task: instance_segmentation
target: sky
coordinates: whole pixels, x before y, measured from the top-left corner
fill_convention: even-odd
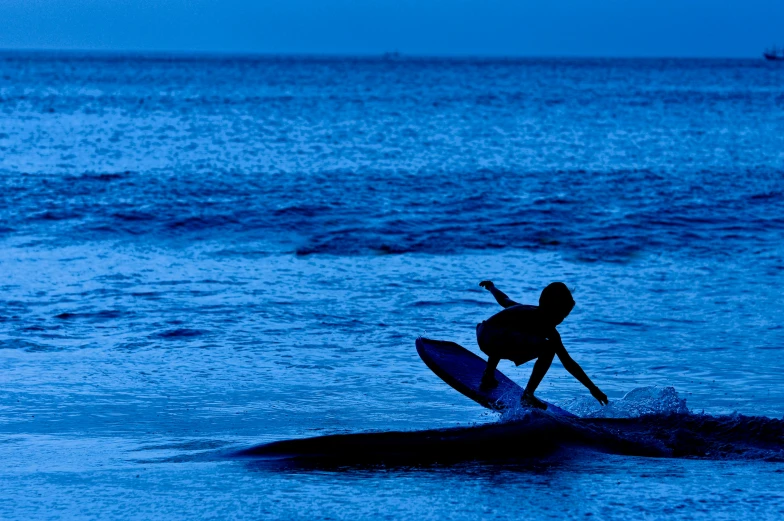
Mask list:
[[[0,49],[60,49],[75,50],[366,55],[394,51],[414,55],[543,56],[617,56],[758,57],[764,48],[772,44],[784,45],[784,0],[314,0],[0,0]]]

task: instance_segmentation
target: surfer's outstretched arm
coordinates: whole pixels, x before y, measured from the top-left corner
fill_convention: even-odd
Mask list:
[[[596,386],[586,374],[577,362],[573,360],[566,350],[559,338],[553,339],[556,344],[555,353],[559,358],[564,368],[586,387],[590,392],[602,405],[606,405],[608,402],[607,396]]]
[[[505,308],[512,306],[519,304],[512,300],[504,293],[501,290],[497,289],[491,281],[482,281],[479,285],[484,288],[491,292],[498,303]]]

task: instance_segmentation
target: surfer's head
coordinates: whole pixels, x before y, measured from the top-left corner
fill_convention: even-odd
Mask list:
[[[555,282],[548,285],[542,292],[539,299],[539,308],[547,317],[551,321],[556,325],[560,324],[569,314],[574,307],[575,303],[571,293],[565,284],[561,282]]]

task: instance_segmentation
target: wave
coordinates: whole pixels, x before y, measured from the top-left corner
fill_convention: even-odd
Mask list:
[[[120,180],[128,178],[136,173],[129,171],[125,171],[123,172],[112,173],[90,172],[86,172],[80,175],[67,177],[68,180],[74,182],[87,181],[108,182]]]
[[[11,338],[4,340],[0,340],[0,350],[5,349],[11,349],[22,350],[29,353],[54,352],[63,351],[63,347],[52,345],[42,344],[20,339]]]
[[[674,387],[665,387],[649,386],[635,389],[625,394],[621,399],[612,401],[607,406],[601,406],[595,399],[581,396],[565,402],[562,407],[575,415],[585,418],[633,418],[648,415],[686,414],[690,412],[686,404],[686,400],[679,397]]]
[[[166,339],[184,339],[196,337],[204,335],[206,332],[201,330],[195,329],[181,328],[179,329],[168,330],[155,335],[159,338]]]
[[[102,320],[109,320],[119,318],[128,315],[128,313],[120,310],[102,310],[95,312],[65,312],[55,315],[55,318],[61,320],[87,319],[99,321]]]
[[[74,220],[83,218],[83,215],[79,213],[66,210],[48,210],[31,214],[29,218],[33,221],[55,221]]]
[[[647,251],[705,252],[720,247],[721,254],[771,248],[783,229],[781,192],[775,184],[781,170],[769,166],[745,173],[750,181],[736,187],[737,171],[680,171],[610,168],[596,170],[535,168],[511,171],[501,166],[493,169],[443,170],[422,176],[411,172],[386,169],[288,172],[284,175],[231,171],[172,173],[153,169],[141,172],[86,172],[79,175],[23,174],[3,169],[0,178],[0,219],[7,234],[61,237],[82,241],[120,237],[183,238],[216,239],[237,244],[248,238],[261,241],[263,250],[311,255],[445,254],[503,249],[523,249],[560,252],[581,260],[627,261]],[[659,195],[665,183],[672,183],[672,198]],[[552,187],[567,187],[571,189],[553,192]]]
[[[279,460],[330,462],[340,464],[366,463],[405,464],[449,463],[470,460],[504,460],[548,455],[558,450],[578,447],[604,453],[662,458],[743,459],[784,462],[784,421],[765,417],[746,416],[737,414],[718,416],[691,413],[672,388],[637,388],[607,408],[602,418],[590,409],[581,411],[595,416],[567,418],[529,409],[502,417],[501,421],[487,425],[417,431],[397,431],[331,435],[274,442],[234,452],[234,456]],[[571,403],[563,405],[579,411],[583,404]]]

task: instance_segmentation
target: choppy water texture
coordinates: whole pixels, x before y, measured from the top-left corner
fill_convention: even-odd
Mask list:
[[[490,518],[713,519],[780,518],[784,511],[782,447],[784,314],[780,293],[784,276],[784,66],[760,61],[640,60],[489,60],[161,57],[8,53],[0,55],[0,477],[0,517],[5,519]],[[455,392],[424,367],[413,346],[417,335],[452,340],[474,349],[473,326],[499,309],[476,283],[490,278],[514,299],[533,304],[545,283],[561,279],[574,289],[577,308],[560,328],[566,346],[615,404],[599,412],[557,362],[541,386],[541,396],[587,417],[577,431],[558,426],[547,447],[530,448],[529,416],[500,418]],[[499,429],[522,429],[521,443],[505,452],[437,461],[293,463],[234,456],[237,451],[260,443],[328,434],[439,429],[456,427],[460,441]],[[619,450],[607,436],[618,436],[661,457]],[[523,383],[531,367],[500,366],[501,371]],[[601,438],[584,438],[584,424]]]

